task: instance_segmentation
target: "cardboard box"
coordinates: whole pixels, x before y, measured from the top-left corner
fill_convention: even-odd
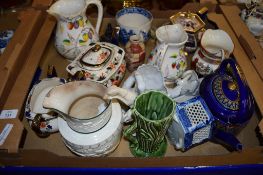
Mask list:
[[[3,146],[0,146],[0,163],[6,165],[40,166],[47,167],[102,167],[106,168],[113,167],[167,167],[190,166],[228,165],[245,164],[256,164],[263,161],[262,153],[262,149],[257,138],[254,130],[259,122],[257,118],[260,114],[255,112],[253,117],[238,137],[245,146],[244,151],[240,152],[230,152],[221,145],[209,142],[204,143],[185,152],[174,150],[173,146],[169,144],[165,157],[161,158],[134,158],[131,154],[128,147],[128,141],[122,139],[117,149],[107,157],[93,158],[89,158],[79,157],[70,152],[63,143],[61,136],[57,133],[53,134],[47,138],[39,138],[30,128],[24,116],[21,122],[16,118],[12,129]],[[18,109],[19,116],[23,116],[23,104],[27,95],[28,90],[35,71],[38,64],[42,69],[41,79],[46,76],[47,68],[47,64],[54,64],[60,77],[65,77],[67,74],[65,67],[68,63],[64,58],[57,53],[54,47],[54,39],[52,32],[55,28],[55,19],[47,15],[28,55],[27,60],[24,64],[20,74],[18,80],[11,89],[11,93],[7,99],[3,109]],[[235,35],[222,14],[215,14],[216,6],[211,6],[213,10],[210,9],[209,19],[219,27],[229,33],[235,44],[234,58],[245,57],[246,55]],[[170,14],[164,19],[165,14],[162,11],[162,18],[155,18],[152,24],[156,27],[168,22]],[[202,6],[206,6],[203,4],[189,4],[181,11],[186,11],[190,9],[197,11]],[[102,29],[104,29],[108,23],[116,24],[114,18],[104,18]],[[147,49],[148,55],[150,50],[154,47],[154,42],[150,40],[147,44]],[[9,121],[5,120],[5,122],[0,120],[0,131]],[[24,138],[22,133],[23,125],[28,133]],[[16,141],[16,149],[11,147],[13,143],[12,140]],[[20,142],[20,147],[17,146]]]
[[[241,19],[239,15],[241,11],[238,6],[223,6],[222,4],[221,8],[224,15],[235,34],[236,38],[238,39],[240,44],[245,52],[246,53],[242,52],[240,57],[237,57],[237,60],[241,67],[245,75],[250,88],[254,96],[259,109],[262,116],[263,112],[263,95],[262,91],[263,83],[263,60],[262,58],[263,54],[263,50],[260,45],[256,40],[249,30],[246,25]],[[263,119],[259,125],[263,135]]]

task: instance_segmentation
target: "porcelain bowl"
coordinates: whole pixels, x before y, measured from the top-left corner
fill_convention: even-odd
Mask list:
[[[122,128],[122,114],[120,105],[117,101],[113,100],[112,105],[112,116],[109,121],[104,127],[97,131],[92,133],[87,134],[79,133],[73,130],[68,126],[66,121],[61,118],[58,118],[59,131],[61,135],[66,146],[74,153],[80,156],[87,156],[94,157],[105,156],[107,155],[116,149],[119,143],[121,138]]]
[[[51,133],[58,131],[57,120],[57,116],[58,114],[51,111],[51,110],[43,108],[43,102],[45,97],[51,89],[57,86],[65,83],[65,80],[60,78],[46,78],[36,83],[30,91],[26,101],[25,110],[25,115],[29,122],[31,128],[37,132],[37,134],[41,136],[48,135]]]
[[[115,17],[118,25],[120,26],[120,29],[119,36],[122,43],[125,44],[129,41],[129,37],[133,35],[140,35],[143,39],[144,42],[148,40],[149,38],[149,32],[153,18],[152,14],[148,11],[145,9],[137,7],[132,7],[128,8],[125,8],[117,12]]]

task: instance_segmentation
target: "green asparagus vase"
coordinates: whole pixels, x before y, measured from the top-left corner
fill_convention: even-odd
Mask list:
[[[140,94],[135,100],[134,105],[132,109],[133,117],[134,120],[132,125],[127,128],[124,132],[124,137],[129,140],[130,144],[130,149],[133,155],[137,157],[159,157],[164,155],[166,151],[167,147],[167,141],[165,136],[166,132],[172,121],[174,113],[175,103],[173,100],[163,93],[158,91],[150,91]]]

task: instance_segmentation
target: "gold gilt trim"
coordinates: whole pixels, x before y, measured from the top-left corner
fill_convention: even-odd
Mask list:
[[[239,110],[240,97],[239,88],[235,81],[234,81],[232,77],[225,75],[227,76],[219,77],[218,77],[214,80],[213,85],[213,93],[215,96],[218,102],[226,108],[232,110]],[[224,80],[227,80],[234,84],[235,84],[235,89],[238,93],[238,98],[237,96],[236,100],[231,100],[225,96],[222,85],[222,81]]]
[[[203,21],[197,14],[189,12],[178,12],[178,13],[170,17],[170,21],[174,24],[177,22],[178,18],[182,18],[189,19],[193,21],[198,21],[198,26],[197,24],[198,28],[197,26],[194,30],[190,30],[188,29],[184,26],[185,31],[188,32],[195,33],[201,29],[204,28],[205,24]]]

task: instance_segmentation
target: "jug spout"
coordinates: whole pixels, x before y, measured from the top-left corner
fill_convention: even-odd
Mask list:
[[[59,20],[60,16],[58,13],[56,13],[53,9],[49,9],[48,8],[47,13],[56,18],[56,20]]]
[[[85,3],[86,4],[84,0],[59,0],[55,2],[47,11],[49,14],[57,18],[58,20],[61,17],[67,18],[71,18],[76,16],[82,13],[85,7]]]
[[[104,99],[110,100],[108,99],[117,99],[119,100],[125,104],[130,107],[133,105],[134,101],[138,94],[135,92],[131,91],[127,89],[121,88],[116,86],[113,86],[109,87],[104,97]]]

